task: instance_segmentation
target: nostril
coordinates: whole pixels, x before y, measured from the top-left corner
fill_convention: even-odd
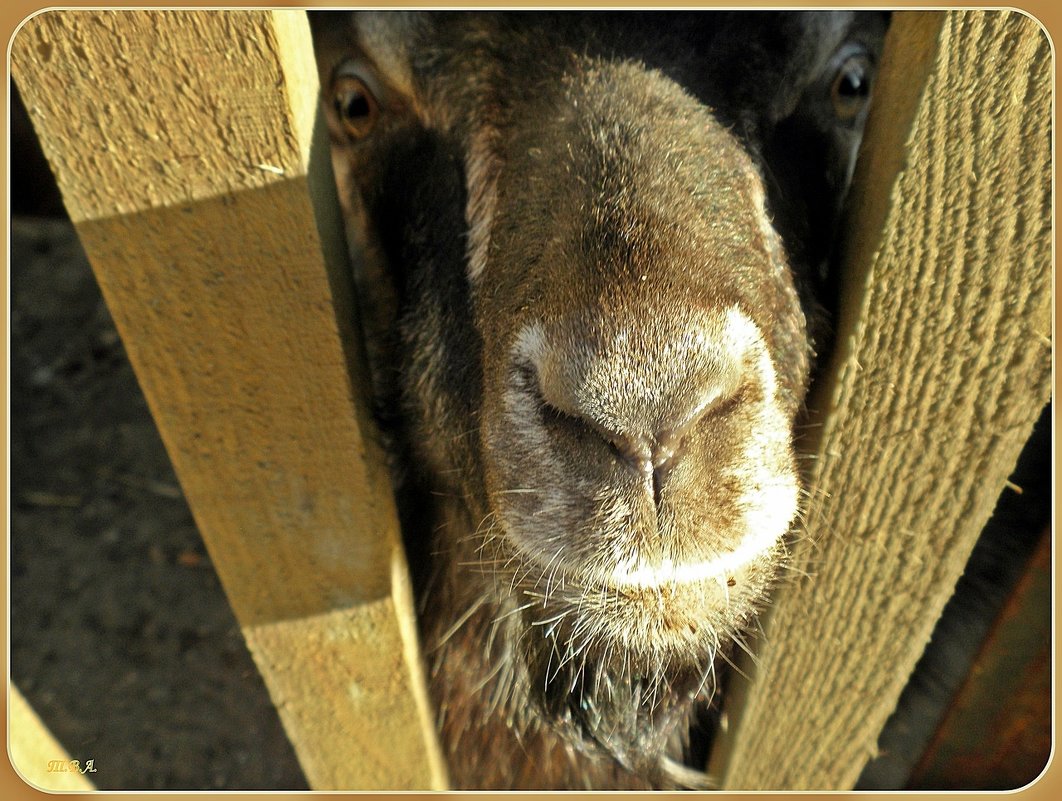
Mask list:
[[[692,425],[692,421],[690,425],[685,425],[678,431],[668,430],[661,432],[657,437],[652,460],[652,484],[654,503],[658,508],[661,504],[664,486],[671,472],[682,456],[684,439]]]
[[[645,358],[630,338],[617,337],[620,346],[601,347],[593,342],[571,347],[577,337],[549,333],[541,326],[531,326],[517,338],[511,375],[518,398],[536,411],[554,447],[573,450],[573,456],[598,459],[606,453],[612,454],[612,464],[634,472],[647,495],[651,494],[658,506],[667,495],[669,482],[684,459],[691,433],[707,417],[724,417],[743,394],[746,375],[740,348],[725,349],[713,339],[671,336],[672,348],[682,355],[681,369],[676,372],[674,359],[659,361]]]
[[[608,442],[612,450],[619,458],[632,464],[638,468],[640,472],[648,474],[652,469],[653,453],[652,444],[648,441],[611,431],[604,427],[591,421],[587,423],[603,438]]]
[[[540,412],[550,423],[572,431],[592,432],[607,445],[616,459],[629,465],[654,484],[657,496],[668,475],[682,455],[686,438],[700,420],[720,407],[728,405],[722,386],[716,386],[694,399],[687,398],[684,404],[677,397],[666,400],[669,410],[638,414],[639,403],[624,404],[624,399],[610,399],[612,403],[588,403],[569,390],[571,382],[557,379],[564,374],[554,370],[544,370],[538,365],[526,362],[517,365],[513,373],[517,386],[534,400]],[[639,424],[638,417],[648,418],[652,413],[671,421],[655,433],[642,434],[638,429],[652,431],[651,425]],[[688,411],[676,413],[684,405]]]
[[[674,467],[679,463],[684,452],[684,439],[691,426],[684,426],[678,430],[665,430],[652,439],[631,437],[607,431],[597,426],[592,426],[609,444],[613,452],[618,459],[630,465],[642,476],[647,489],[651,487],[655,506],[659,506],[662,500],[664,487]]]

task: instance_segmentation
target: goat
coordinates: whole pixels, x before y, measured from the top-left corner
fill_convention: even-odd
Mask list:
[[[801,484],[792,434],[807,390],[815,348],[823,345],[830,248],[857,151],[888,15],[875,12],[404,13],[313,14],[323,102],[359,292],[378,416],[393,445],[409,547],[420,599],[420,626],[441,738],[455,788],[591,788],[708,786],[706,775],[683,765],[690,725],[716,690],[715,664],[754,622],[787,561],[787,534],[799,515]]]

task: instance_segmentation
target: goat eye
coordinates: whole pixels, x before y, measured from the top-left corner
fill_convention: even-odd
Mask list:
[[[837,71],[831,87],[831,97],[834,109],[839,118],[846,121],[854,119],[865,107],[869,99],[871,87],[871,65],[866,55],[859,54],[848,57]]]
[[[347,75],[338,77],[333,86],[333,102],[335,110],[348,134],[356,138],[362,138],[371,131],[379,115],[379,108],[377,100],[364,81],[356,77]]]

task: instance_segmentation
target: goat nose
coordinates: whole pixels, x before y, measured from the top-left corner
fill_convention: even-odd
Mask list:
[[[668,477],[682,461],[690,434],[705,417],[713,413],[733,395],[741,379],[737,365],[714,359],[713,365],[687,365],[681,376],[643,376],[641,381],[629,381],[633,376],[628,372],[622,381],[616,374],[608,382],[587,381],[586,376],[540,364],[535,372],[539,398],[558,418],[592,431],[608,445],[617,459],[635,470],[642,478],[645,487],[659,507]]]
[[[637,317],[643,324],[637,330],[625,320],[613,329],[600,318],[554,328],[534,325],[518,336],[514,354],[526,377],[524,384],[560,422],[594,432],[608,444],[619,461],[635,469],[659,503],[670,475],[682,464],[694,430],[708,416],[714,416],[736,399],[745,382],[759,376],[750,355],[762,349],[753,324],[737,311],[711,317],[665,318],[645,312]]]
[[[659,506],[662,499],[663,488],[669,474],[680,461],[685,452],[685,443],[688,434],[713,405],[710,401],[703,401],[676,424],[669,425],[650,436],[644,436],[611,430],[592,420],[586,420],[610,445],[619,458],[633,466],[641,475],[647,489],[651,489],[655,505]]]

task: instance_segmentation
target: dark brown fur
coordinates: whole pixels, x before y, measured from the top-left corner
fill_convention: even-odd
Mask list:
[[[835,55],[846,40],[874,54],[884,26],[879,17],[842,14],[751,18],[743,15],[383,14],[356,16],[352,28],[325,15],[315,21],[337,170],[364,306],[377,398],[401,459],[404,492],[430,500],[406,519],[412,554],[430,553],[420,572],[421,628],[444,749],[456,788],[642,788],[698,783],[681,765],[691,720],[715,691],[714,660],[753,623],[786,556],[784,533],[797,511],[797,473],[791,433],[808,384],[812,338],[805,321],[847,180],[863,115],[839,123],[826,113]],[[370,85],[380,111],[367,132],[346,133],[329,89],[345,57]],[[786,153],[785,137],[803,151]]]

